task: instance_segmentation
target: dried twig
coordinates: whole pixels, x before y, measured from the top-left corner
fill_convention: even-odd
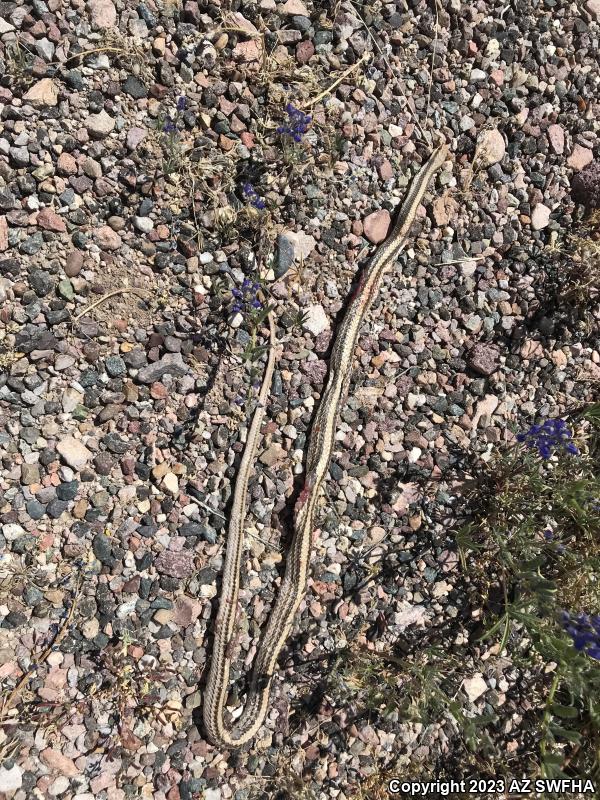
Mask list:
[[[77,315],[73,320],[73,322],[77,322],[82,317],[111,297],[120,294],[129,292],[136,293],[145,293],[149,294],[153,293],[149,290],[137,287],[124,287],[119,289],[109,292],[93,303]]]

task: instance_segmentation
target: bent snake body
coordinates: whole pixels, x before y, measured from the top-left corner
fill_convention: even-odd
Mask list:
[[[376,252],[362,274],[339,327],[331,355],[327,380],[313,424],[308,446],[304,486],[297,499],[294,511],[294,533],[281,585],[255,659],[244,706],[241,713],[231,726],[226,723],[224,715],[227,698],[240,582],[248,483],[260,437],[260,431],[276,358],[274,323],[270,314],[270,349],[264,378],[242,458],[233,498],[218,614],[216,619],[212,659],[204,696],[203,718],[207,734],[213,743],[225,749],[238,748],[252,741],[263,723],[268,707],[271,684],[280,652],[291,631],[298,608],[305,594],[318,498],[330,464],[338,418],[345,399],[351,372],[353,355],[361,325],[377,293],[383,276],[404,247],[419,205],[431,180],[449,155],[446,146],[439,146],[416,176],[401,208],[391,234]]]

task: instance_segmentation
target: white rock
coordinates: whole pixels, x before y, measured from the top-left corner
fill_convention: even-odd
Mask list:
[[[89,134],[101,139],[111,133],[115,126],[115,119],[113,118],[103,109],[99,114],[92,114],[87,117],[85,124]]]
[[[480,672],[471,678],[465,679],[463,682],[463,687],[470,701],[473,702],[488,690],[488,686]]]
[[[162,483],[163,488],[171,494],[173,495],[177,495],[179,491],[179,485],[177,476],[171,472],[167,472],[164,477]]]
[[[314,304],[309,307],[306,314],[306,318],[303,327],[316,336],[330,328],[330,322],[323,308],[320,304]]]
[[[15,764],[9,771],[3,767],[0,767],[0,786],[3,792],[10,792],[19,790],[22,785],[22,771],[20,767]]]
[[[482,168],[486,168],[501,161],[504,156],[506,150],[506,146],[502,134],[497,130],[485,130],[479,136],[477,142],[477,157],[478,165]]]
[[[539,202],[534,208],[531,217],[531,222],[533,230],[540,230],[544,228],[549,224],[551,209]]]
[[[71,436],[67,436],[57,443],[56,449],[68,466],[77,470],[85,465],[92,455],[91,451],[86,448],[81,441]]]
[[[134,216],[133,221],[134,227],[138,230],[145,233],[149,233],[154,227],[154,223],[152,219],[148,217],[144,217]]]

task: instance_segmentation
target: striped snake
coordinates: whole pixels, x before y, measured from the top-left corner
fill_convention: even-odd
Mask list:
[[[360,328],[378,290],[383,276],[404,247],[419,205],[432,178],[448,157],[448,149],[442,145],[436,149],[415,178],[399,213],[391,234],[366,267],[350,300],[336,337],[331,356],[327,381],[313,424],[308,446],[304,485],[295,505],[294,533],[281,586],[255,659],[244,706],[231,726],[225,721],[224,714],[229,687],[230,668],[234,645],[247,498],[248,483],[260,438],[260,431],[276,359],[274,318],[269,315],[270,343],[268,361],[256,408],[249,431],[236,483],[230,520],[218,615],[216,619],[212,659],[204,696],[203,719],[209,738],[215,745],[228,749],[244,746],[255,737],[266,716],[272,679],[280,652],[291,631],[296,613],[305,594],[318,498],[330,464],[338,418],[346,397],[354,352]]]

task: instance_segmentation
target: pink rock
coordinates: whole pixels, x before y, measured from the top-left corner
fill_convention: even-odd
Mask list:
[[[235,59],[239,61],[246,62],[258,61],[260,59],[261,53],[258,42],[255,40],[248,40],[250,41],[240,42],[234,47],[233,54]]]
[[[299,64],[306,64],[315,53],[315,48],[312,42],[308,40],[298,43],[296,50],[296,59]]]
[[[57,173],[65,176],[76,175],[78,171],[78,165],[76,160],[70,153],[62,152],[57,161]]]
[[[279,13],[286,15],[310,17],[309,11],[301,0],[287,0],[287,2],[278,8]]]
[[[493,69],[490,74],[490,79],[493,84],[498,87],[502,86],[504,82],[504,71],[500,69]]]
[[[589,12],[596,20],[600,20],[600,0],[587,0],[586,7]]]
[[[591,162],[593,158],[593,151],[578,144],[575,144],[572,152],[567,161],[568,166],[577,171],[581,170]]]
[[[49,208],[44,208],[37,214],[37,225],[46,230],[58,232],[66,232],[66,225],[63,218],[61,217]]]
[[[68,277],[74,277],[78,275],[83,266],[83,254],[78,250],[73,250],[67,256],[64,269],[65,273]]]
[[[26,93],[23,97],[24,100],[30,102],[34,107],[39,108],[46,106],[53,107],[57,105],[58,101],[58,87],[51,78],[44,78],[33,85]]]
[[[553,151],[559,155],[564,152],[565,136],[563,128],[557,124],[553,124],[548,127],[548,138]]]
[[[158,572],[167,575],[178,578],[183,578],[188,576],[195,570],[194,559],[190,551],[185,551],[185,553],[181,553],[165,550],[155,559],[155,565]]]
[[[47,748],[40,753],[40,758],[48,767],[54,771],[69,777],[74,777],[79,775],[80,773],[73,760],[64,755],[58,750],[51,748]]]
[[[173,619],[179,626],[186,627],[196,620],[202,611],[202,603],[186,596],[182,596],[176,599]]]
[[[118,233],[108,226],[101,226],[95,233],[95,238],[98,244],[101,249],[111,251],[119,249],[122,243],[121,238]]]
[[[382,242],[386,238],[391,221],[390,213],[387,210],[383,209],[372,213],[365,218],[364,223],[364,234],[369,241],[375,244]]]
[[[394,174],[393,168],[388,159],[384,159],[377,167],[379,175],[382,180],[388,180],[392,178]]]
[[[0,252],[5,251],[8,247],[8,226],[6,216],[0,216]]]
[[[126,145],[129,150],[135,150],[140,143],[145,137],[147,132],[144,128],[134,127],[128,130],[126,140]]]
[[[111,0],[89,0],[87,5],[90,12],[92,25],[96,29],[110,29],[115,27],[117,19],[116,8]]]

